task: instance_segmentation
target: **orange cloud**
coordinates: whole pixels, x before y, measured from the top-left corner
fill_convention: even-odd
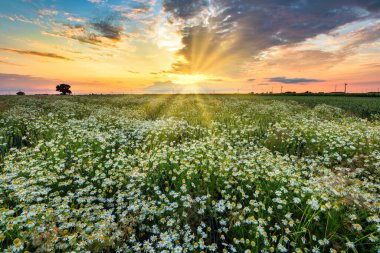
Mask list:
[[[26,50],[21,50],[9,48],[0,48],[0,50],[8,52],[16,53],[21,54],[28,55],[32,55],[36,56],[52,58],[64,60],[72,61],[72,59],[59,55],[54,53],[42,52]]]

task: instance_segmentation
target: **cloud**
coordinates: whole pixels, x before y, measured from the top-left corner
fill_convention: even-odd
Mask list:
[[[183,59],[173,65],[173,72],[196,73],[217,73],[226,69],[232,72],[237,72],[238,66],[272,47],[294,45],[321,34],[328,33],[341,26],[358,20],[362,20],[374,17],[380,13],[380,0],[339,0],[335,1],[325,0],[316,1],[294,0],[223,0],[217,1],[195,0],[163,0],[164,11],[170,16],[170,22],[182,24],[180,31],[182,36],[182,43],[184,47],[177,52]]]
[[[224,80],[225,79],[218,78],[214,78],[212,79],[208,79],[209,81],[216,82],[223,82]]]
[[[19,22],[31,24],[40,25],[39,21],[27,18],[22,15],[15,15],[11,16],[2,14],[0,12],[0,18],[2,18],[15,22]]]
[[[246,81],[248,82],[253,82],[257,79],[253,78],[251,78]]]
[[[135,74],[139,74],[141,72],[130,70],[127,71],[130,73]]]
[[[295,78],[277,77],[266,78],[270,82],[274,82],[288,84],[296,84],[309,83],[320,82],[324,82],[324,80],[315,79],[299,78]]]
[[[54,16],[58,14],[59,12],[55,10],[45,9],[40,9],[39,11],[38,9],[38,14],[44,16]]]
[[[107,38],[114,41],[120,41],[122,37],[123,29],[123,27],[118,23],[119,19],[113,16],[108,16],[108,17],[97,19],[91,22],[90,25],[94,30],[98,32],[101,37]]]
[[[54,90],[55,84],[59,81],[55,80],[52,80],[39,77],[36,77],[29,75],[12,74],[6,73],[0,73],[0,93],[13,93],[13,94],[21,89],[25,91],[37,93],[46,93],[47,89]]]
[[[87,29],[84,25],[80,24],[70,25],[72,24],[61,23],[55,22],[59,26],[57,27],[53,27],[52,31],[43,31],[42,34],[51,36],[56,37],[62,37],[71,39],[76,40],[80,42],[95,45],[107,45],[107,43],[103,42],[101,38],[101,37]]]
[[[250,62],[246,63],[244,67],[247,72],[246,74],[255,73],[259,72],[264,69],[274,69],[284,71],[288,70],[301,69],[305,71],[325,71],[337,66],[347,64],[354,66],[361,63],[355,60],[357,55],[364,53],[370,62],[378,58],[375,51],[369,48],[377,48],[379,44],[377,45],[373,43],[380,43],[380,21],[372,20],[364,22],[355,22],[340,28],[330,34],[318,36],[303,43],[299,43],[294,45],[286,45],[274,47],[265,51]]]
[[[180,92],[181,89],[178,86],[178,84],[174,84],[173,82],[169,81],[165,81],[161,82],[156,82],[149,86],[143,89],[144,92],[153,93],[167,93],[176,92],[174,93]]]
[[[80,17],[69,16],[68,18],[67,16],[67,20],[71,22],[74,22],[81,23],[85,22],[85,19]]]
[[[47,80],[42,78],[36,77],[35,77],[28,75],[10,74],[4,73],[0,73],[0,83],[2,84],[5,82],[23,81],[36,81]]]
[[[0,59],[0,64],[3,64],[13,66],[23,66],[15,63],[14,63],[3,60]]]
[[[9,48],[0,48],[0,50],[8,52],[16,53],[26,55],[31,55],[43,57],[53,58],[57,59],[64,60],[72,61],[72,59],[54,53],[42,52],[26,50],[21,50]]]
[[[380,63],[371,63],[367,64],[362,64],[362,66],[366,69],[380,69]]]
[[[124,29],[121,22],[124,18],[116,14],[115,15],[109,14],[111,15],[97,17],[85,23],[84,24],[85,19],[81,18],[76,18],[66,19],[69,21],[75,21],[73,22],[69,22],[53,21],[49,28],[41,33],[43,34],[51,36],[69,38],[83,43],[107,47],[114,47],[116,42],[122,41],[125,36],[124,33]]]
[[[104,3],[104,0],[88,0],[89,2],[97,4],[101,4]]]
[[[201,10],[208,7],[208,1],[206,0],[164,0],[163,3],[164,8],[166,12],[170,12],[175,18],[186,19],[193,17]]]
[[[345,35],[341,36],[337,33],[332,34],[334,35],[341,38],[348,42],[342,47],[342,51],[351,51],[361,46],[362,45],[374,42],[380,39],[380,20],[370,20],[373,21],[369,25],[362,27],[357,30],[355,30]]]
[[[137,20],[141,21],[147,18],[147,13],[153,10],[153,4],[148,2],[149,3],[141,2],[132,2],[127,5],[123,4],[124,5],[116,5],[112,6],[112,10],[117,13],[121,16],[128,19],[133,20]]]

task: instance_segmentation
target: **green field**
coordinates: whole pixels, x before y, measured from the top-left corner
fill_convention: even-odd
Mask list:
[[[5,96],[0,98],[0,251],[9,252],[264,252],[379,252],[380,218],[380,97],[324,96],[195,95],[128,95],[94,96]]]
[[[319,104],[325,104],[341,108],[358,116],[363,117],[370,117],[377,114],[380,114],[380,98],[379,93],[375,95],[344,95],[304,95],[300,94],[294,95],[264,95],[265,99],[285,101],[288,100],[296,101],[299,103],[306,105],[310,107],[314,107]]]

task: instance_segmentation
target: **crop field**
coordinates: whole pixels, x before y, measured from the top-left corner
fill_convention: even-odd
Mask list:
[[[152,95],[94,96],[10,96],[0,98],[0,252],[314,252],[380,252],[380,98],[310,98],[313,103],[304,103],[296,99],[246,95]]]

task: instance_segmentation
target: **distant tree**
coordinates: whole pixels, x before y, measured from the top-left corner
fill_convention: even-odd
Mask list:
[[[20,91],[15,94],[17,95],[25,95],[25,92],[21,91]]]
[[[67,84],[61,84],[56,86],[56,91],[62,92],[61,93],[61,95],[65,95],[70,94],[68,95],[72,94],[72,91],[70,90],[71,86]]]

